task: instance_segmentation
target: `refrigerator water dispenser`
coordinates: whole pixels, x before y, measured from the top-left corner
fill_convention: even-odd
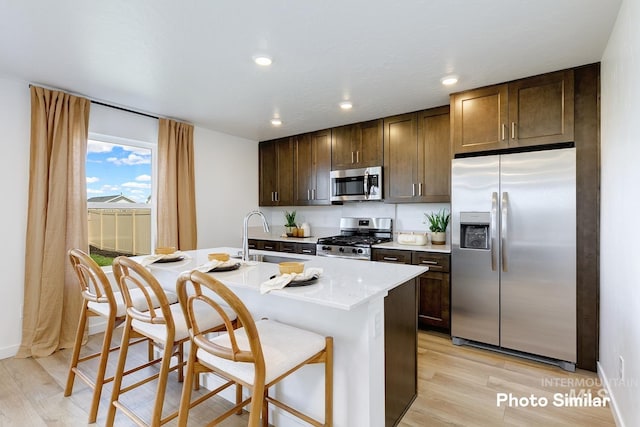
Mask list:
[[[460,248],[473,249],[490,250],[490,212],[460,212]]]

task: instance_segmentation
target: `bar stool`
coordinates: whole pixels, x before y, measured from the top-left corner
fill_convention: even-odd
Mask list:
[[[79,319],[64,395],[71,396],[76,376],[85,382],[93,391],[89,412],[89,423],[95,423],[103,385],[112,381],[114,377],[105,377],[108,359],[111,352],[119,350],[120,346],[110,347],[114,330],[125,321],[125,304],[121,293],[113,290],[105,273],[91,257],[81,250],[75,248],[68,251],[69,258],[77,277],[83,299],[83,304]],[[105,318],[106,324],[104,335],[100,352],[95,353],[80,357],[81,349],[88,318],[98,316]],[[99,358],[98,366],[93,379],[88,368],[82,370],[79,365],[95,358]],[[135,344],[146,341],[149,345],[149,361],[152,357],[152,350],[151,341],[145,338],[141,339],[136,335],[131,338],[136,340],[128,344]],[[132,298],[138,305],[142,293],[132,291]],[[173,301],[177,301],[177,296],[174,294],[167,297]]]
[[[170,302],[166,296],[165,291],[155,278],[145,267],[133,260],[125,257],[117,257],[113,263],[113,271],[126,303],[126,314],[120,354],[118,360],[109,410],[106,422],[106,426],[113,426],[117,408],[139,425],[157,427],[177,417],[178,410],[162,418],[162,412],[169,372],[177,371],[179,381],[183,381],[184,353],[184,343],[190,339],[185,318],[179,304]],[[160,363],[159,372],[122,388],[122,381],[125,374],[124,369],[127,357],[129,337],[134,334],[139,334],[152,340],[155,346],[161,350],[161,356],[153,362]],[[152,415],[150,421],[146,422],[120,399],[122,395],[156,379],[158,380],[156,389]],[[203,330],[210,332],[225,330],[221,314],[210,312],[201,318]],[[134,290],[139,290],[144,294],[148,304],[142,308],[133,304],[132,296]],[[235,320],[235,315],[230,308],[220,307],[226,319]],[[177,356],[177,363],[171,366],[172,356]],[[150,302],[159,300],[157,308]],[[191,374],[189,385],[193,384],[193,374]]]
[[[182,392],[178,425],[182,427],[186,426],[191,402],[191,388],[192,374],[199,366],[203,366],[232,383],[251,388],[251,397],[241,402],[236,402],[235,406],[208,424],[215,425],[232,414],[239,411],[250,402],[250,417],[248,426],[257,427],[262,414],[262,426],[268,427],[268,403],[272,404],[315,426],[331,426],[333,410],[333,339],[318,334],[270,320],[260,320],[255,322],[247,308],[231,290],[211,276],[197,271],[181,273],[177,283],[178,298],[183,309],[191,337],[191,350],[188,357],[186,377]],[[324,424],[269,396],[268,389],[306,364],[325,363],[325,407]],[[207,333],[202,317],[205,308],[220,315],[224,320],[226,333],[213,337]],[[241,328],[234,330],[224,308],[215,299],[203,292],[203,288],[210,290],[227,304],[235,313]],[[192,285],[187,293],[188,282]]]

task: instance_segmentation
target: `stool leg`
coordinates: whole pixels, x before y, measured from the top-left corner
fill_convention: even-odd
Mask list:
[[[114,402],[118,401],[120,394],[123,375],[128,349],[131,331],[131,320],[128,315],[127,317],[122,335],[121,347],[115,374],[114,373],[113,389],[108,411],[107,418],[105,424],[108,427],[112,427],[114,424],[116,408]]]
[[[325,426],[332,427],[333,423],[333,337],[326,337],[325,360]]]
[[[104,334],[99,365],[97,371],[95,384],[89,416],[89,423],[93,423],[96,421],[98,409],[106,372],[107,364],[110,352],[112,336],[115,325],[115,318],[112,316],[109,317]]]
[[[238,383],[236,383],[236,404],[240,404],[242,401],[242,394],[243,388],[242,384]],[[235,414],[240,415],[244,412],[243,411],[242,407],[238,408],[237,413]]]
[[[262,427],[269,427],[268,403],[266,398],[268,395],[268,388],[266,387],[265,386],[264,391],[262,398],[263,402],[262,411]]]
[[[183,386],[180,403],[178,421],[178,427],[187,427],[189,410],[191,399],[192,389],[194,380],[199,383],[199,374],[195,374],[195,369],[194,368],[197,350],[192,343],[187,361],[186,371],[186,375]]]
[[[66,385],[64,393],[64,397],[70,396],[72,392],[75,378],[75,368],[77,368],[80,351],[86,325],[87,313],[87,304],[85,299],[79,318],[75,341]]]

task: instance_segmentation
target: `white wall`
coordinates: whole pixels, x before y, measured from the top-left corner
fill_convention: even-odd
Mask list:
[[[21,339],[21,312],[23,300],[24,282],[26,215],[28,205],[30,124],[30,99],[28,82],[0,79],[0,149],[3,153],[0,157],[0,182],[4,182],[3,197],[3,207],[0,211],[0,223],[2,227],[2,243],[0,247],[0,258],[5,267],[2,271],[2,304],[0,314],[0,359],[12,356],[17,352]]]
[[[202,128],[196,127],[194,131],[195,153],[196,202],[198,235],[198,248],[220,246],[241,247],[241,240],[243,219],[246,213],[258,207],[258,142],[232,136]]]
[[[640,209],[640,169],[638,165],[640,158],[640,135],[637,124],[640,113],[640,38],[638,27],[640,20],[640,2],[633,0],[625,0],[619,12],[617,21],[602,59],[601,78],[601,158],[602,164],[601,237],[600,344],[599,373],[608,380],[617,411],[619,425],[640,426],[640,247],[637,242],[640,236],[637,226]],[[619,356],[624,358],[624,382],[619,379]]]

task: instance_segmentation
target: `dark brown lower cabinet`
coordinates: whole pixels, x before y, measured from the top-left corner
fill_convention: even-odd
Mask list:
[[[372,260],[379,261],[429,266],[429,271],[418,276],[418,326],[422,329],[436,329],[442,332],[449,333],[450,329],[450,276],[449,272],[450,260],[450,253],[440,253],[391,249],[374,249],[372,253]]]
[[[249,239],[249,249],[284,252],[311,255],[316,255],[316,245],[312,243],[289,242],[269,240],[253,239]]]
[[[450,282],[448,273],[432,272],[427,272],[419,276],[419,296],[418,323],[420,328],[428,329],[431,327],[446,329],[450,329]]]
[[[389,427],[397,425],[416,397],[417,393],[417,290],[415,278],[389,291],[384,303],[385,335],[385,426]]]

